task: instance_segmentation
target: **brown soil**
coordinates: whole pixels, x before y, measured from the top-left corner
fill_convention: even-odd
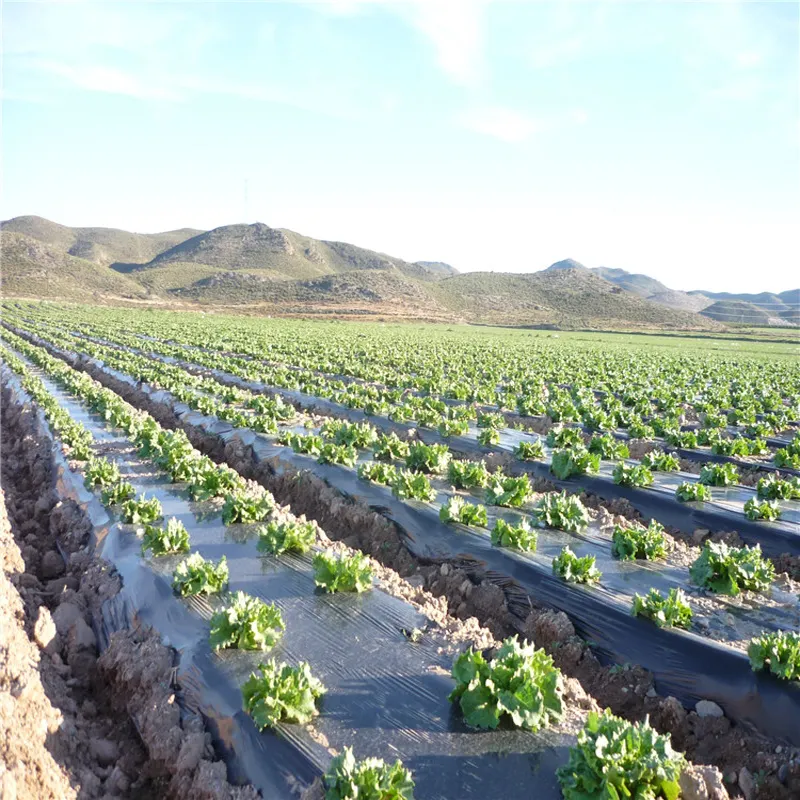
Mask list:
[[[449,613],[462,621],[474,617],[498,638],[518,632],[533,639],[553,656],[566,677],[577,680],[582,689],[575,692],[575,702],[611,708],[614,713],[635,721],[647,715],[658,730],[671,733],[676,746],[694,763],[714,765],[724,772],[730,791],[735,792],[741,767],[760,776],[754,797],[764,800],[786,800],[800,796],[800,752],[731,723],[727,718],[706,718],[685,709],[674,697],[659,697],[654,691],[650,674],[637,666],[603,667],[563,613],[537,606],[536,599],[519,593],[504,580],[482,575],[477,565],[467,562],[430,563],[416,558],[404,547],[404,533],[377,511],[346,498],[310,472],[274,474],[266,464],[257,464],[250,449],[234,442],[226,447],[220,438],[180,421],[168,406],[154,402],[145,393],[111,377],[83,358],[73,364],[138,407],[149,411],[164,427],[185,429],[195,447],[267,487],[281,503],[289,503],[294,513],[316,520],[330,537],[368,554],[406,578],[407,582],[446,599]],[[640,517],[625,500],[602,504],[612,513]]]
[[[4,503],[0,500],[0,613],[5,623],[0,628],[0,797],[9,798],[184,798],[235,800],[258,797],[251,787],[235,788],[227,783],[224,763],[214,760],[209,738],[198,720],[180,722],[169,680],[174,653],[162,645],[153,632],[142,630],[118,632],[98,659],[101,605],[120,590],[120,580],[109,564],[91,556],[85,547],[92,526],[79,506],[58,496],[49,440],[39,435],[34,410],[10,403],[10,392],[2,391],[2,480]]]

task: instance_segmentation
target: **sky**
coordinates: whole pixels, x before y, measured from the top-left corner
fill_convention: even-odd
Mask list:
[[[1,218],[33,213],[66,225],[115,227],[143,232],[259,221],[319,238],[346,241],[406,259],[448,262],[460,270],[533,272],[563,258],[650,274],[673,288],[727,291],[784,291],[800,284],[800,4],[793,2],[610,2],[514,2],[510,0],[339,0],[328,2],[4,2]]]

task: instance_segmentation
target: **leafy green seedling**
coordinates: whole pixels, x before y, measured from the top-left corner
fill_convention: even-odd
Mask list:
[[[628,446],[610,434],[606,434],[598,436],[594,436],[588,444],[588,452],[599,455],[602,460],[612,460],[628,458],[630,454]]]
[[[373,453],[376,460],[383,461],[403,460],[409,455],[409,443],[401,439],[394,433],[391,433],[387,435],[379,435],[373,447]]]
[[[574,533],[580,532],[588,526],[589,520],[588,511],[583,505],[578,497],[564,493],[546,493],[534,507],[534,517],[540,527],[550,527]]]
[[[701,501],[709,501],[713,498],[710,489],[706,486],[700,483],[682,482],[676,489],[676,499],[680,502]]]
[[[219,610],[214,613],[210,622],[209,644],[215,650],[230,648],[237,648],[243,650],[264,650],[273,647],[280,638],[285,627],[280,610],[274,605],[239,591]]]
[[[589,555],[579,558],[568,546],[564,546],[559,556],[555,557],[552,564],[553,573],[561,577],[568,582],[588,584],[600,581],[601,574],[595,565],[596,557]]]
[[[439,513],[440,520],[445,523],[454,522],[469,526],[486,527],[488,523],[486,508],[482,505],[469,503],[465,501],[461,496],[456,495],[452,497],[440,508]]]
[[[101,493],[101,501],[104,505],[109,506],[120,504],[135,497],[135,490],[131,483],[121,480],[103,489]]]
[[[392,490],[394,495],[400,500],[413,499],[428,502],[432,502],[436,498],[437,492],[432,486],[427,476],[422,473],[415,472],[408,470],[401,470],[397,474],[395,479],[392,484]]]
[[[550,471],[560,479],[565,480],[575,475],[594,474],[599,470],[600,455],[591,453],[583,447],[574,446],[568,449],[558,449],[553,452]]]
[[[362,592],[372,588],[372,570],[368,560],[363,554],[357,552],[350,555],[335,555],[330,552],[315,554],[313,561],[315,584],[328,592],[351,591]]]
[[[697,585],[721,594],[736,595],[743,590],[762,592],[766,591],[774,580],[775,569],[771,562],[763,558],[759,544],[752,547],[731,547],[722,542],[706,542],[700,555],[690,567],[690,576]]]
[[[708,486],[729,486],[737,483],[739,477],[737,468],[734,464],[727,462],[725,463],[707,463],[702,466],[699,478],[699,483]]]
[[[120,482],[121,478],[118,466],[113,462],[104,458],[90,458],[84,470],[85,476],[85,485],[89,488],[99,486],[104,488]]]
[[[259,527],[257,549],[261,552],[266,552],[275,555],[281,555],[287,552],[302,553],[308,552],[314,544],[316,539],[316,528],[312,522],[301,522],[296,519],[282,522],[272,521],[265,526]]]
[[[647,528],[639,526],[625,526],[615,525],[612,537],[612,555],[622,560],[632,560],[637,559],[654,560],[664,558],[666,554],[666,542],[664,526],[652,519]]]
[[[393,464],[376,461],[363,463],[358,466],[357,473],[359,478],[383,485],[388,486],[392,484],[397,476],[397,469]]]
[[[478,432],[477,439],[478,443],[485,447],[490,447],[499,444],[500,440],[499,432],[493,428],[485,428]]]
[[[506,639],[496,652],[494,658],[487,662],[482,654],[471,649],[456,657],[452,671],[457,686],[449,696],[451,702],[458,702],[467,724],[480,728],[495,729],[505,717],[517,727],[532,731],[537,731],[548,727],[563,716],[563,683],[560,671],[554,666],[552,658],[542,649],[536,649],[532,643],[521,644],[515,636]]]
[[[641,463],[653,471],[662,472],[668,472],[679,471],[680,467],[680,462],[678,457],[673,453],[667,453],[659,449],[655,449],[642,456]]]
[[[639,487],[646,487],[652,485],[653,481],[653,476],[651,470],[647,467],[641,464],[633,465],[629,465],[624,462],[620,462],[614,466],[612,475],[614,483],[622,486]]]
[[[319,713],[316,704],[317,699],[325,693],[325,687],[311,672],[310,665],[304,661],[295,667],[271,660],[258,666],[258,673],[252,673],[242,687],[243,708],[252,718],[254,723],[259,730],[274,726],[281,722],[300,724],[306,724]]]
[[[358,453],[355,447],[350,445],[339,445],[332,442],[326,442],[321,449],[317,459],[318,463],[323,464],[337,464],[354,467],[358,459]]]
[[[649,618],[659,627],[670,627],[689,628],[693,614],[684,594],[680,589],[671,589],[666,597],[663,596],[653,587],[644,598],[638,594],[633,595],[632,612],[634,616],[643,616]]]
[[[161,504],[156,497],[148,499],[144,495],[122,502],[121,513],[122,522],[137,524],[146,524],[154,522],[162,517],[163,512]]]
[[[190,546],[189,535],[184,525],[177,518],[171,517],[164,528],[149,524],[145,525],[142,543],[142,553],[146,554],[148,550],[155,556],[180,553],[188,551]]]
[[[670,736],[658,734],[647,722],[630,723],[615,716],[607,709],[602,715],[590,710],[584,729],[578,735],[577,744],[571,748],[569,762],[556,771],[564,800],[591,800],[603,798],[650,800],[676,800],[680,795],[679,778],[685,766],[685,758],[671,747]]]
[[[800,633],[793,631],[779,631],[766,633],[753,639],[748,648],[748,654],[753,671],[768,670],[780,679],[796,681],[800,680]]]
[[[770,501],[766,500],[758,501],[754,498],[750,498],[744,505],[744,513],[747,518],[751,520],[761,520],[774,521],[781,517],[781,509],[776,501]]]
[[[537,439],[533,441],[522,441],[518,443],[514,449],[514,456],[520,460],[532,461],[544,459],[545,455],[544,448],[541,441]]]
[[[414,783],[411,772],[398,760],[388,766],[382,759],[372,758],[356,761],[351,747],[345,747],[342,753],[333,759],[323,779],[326,789],[325,800],[414,800]]]
[[[759,498],[770,500],[783,500],[800,499],[800,477],[794,476],[787,479],[781,478],[775,474],[771,474],[759,479],[757,486],[757,493]]]
[[[451,456],[449,449],[446,444],[437,444],[427,445],[421,442],[414,442],[409,445],[409,453],[406,459],[406,467],[411,470],[419,471],[424,473],[445,474]]]
[[[457,460],[451,460],[448,464],[448,479],[453,486],[458,489],[462,489],[481,488],[486,486],[490,478],[490,474],[483,461]]]
[[[536,550],[538,539],[538,532],[531,528],[526,519],[521,518],[516,525],[510,523],[500,517],[496,521],[491,533],[491,540],[493,545],[503,547],[516,549],[525,552],[531,552]]]
[[[520,507],[532,496],[532,490],[527,474],[518,477],[506,476],[496,472],[489,477],[485,492],[486,504],[510,507]]]
[[[275,502],[271,493],[263,490],[259,491],[240,489],[232,492],[226,496],[222,511],[222,520],[225,525],[240,523],[248,524],[262,521],[275,509]]]
[[[207,561],[198,553],[193,553],[178,565],[173,574],[173,588],[180,596],[189,596],[201,594],[211,594],[220,593],[228,581],[228,568],[225,555],[215,565],[212,561]]]

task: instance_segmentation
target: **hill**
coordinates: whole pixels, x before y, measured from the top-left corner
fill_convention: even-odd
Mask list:
[[[192,229],[184,229],[154,234],[139,234],[110,228],[70,228],[36,216],[22,216],[0,223],[0,229],[3,233],[10,232],[22,234],[71,255],[106,266],[116,262],[131,263],[146,263],[165,250],[198,233]]]
[[[699,312],[704,316],[728,324],[736,323],[757,326],[769,325],[771,321],[770,315],[763,309],[751,303],[738,300],[719,300]]]
[[[688,329],[719,328],[718,322],[682,309],[674,309],[642,298],[642,278],[619,270],[590,270],[570,258],[541,273],[458,273],[451,265],[432,261],[410,262],[343,242],[320,240],[260,223],[224,226],[208,231],[184,230],[155,234],[139,234],[108,228],[70,228],[35,216],[2,222],[4,294],[86,300],[87,294],[99,302],[152,302],[180,307],[227,308],[259,313],[389,317],[525,325],[547,325],[569,327],[663,327]]]
[[[225,226],[191,237],[154,257],[143,269],[175,262],[204,264],[230,270],[268,270],[276,276],[295,280],[358,270],[396,270],[407,276],[423,279],[437,279],[443,272],[440,265],[430,269],[422,262],[411,264],[399,259],[344,243],[312,239],[288,230],[272,228],[262,223]]]
[[[758,316],[765,314],[770,321],[764,324],[779,324],[783,322],[800,323],[800,289],[796,289],[777,294],[766,292],[756,294],[740,293],[714,292],[705,291],[701,293],[712,301],[731,302],[742,303],[756,307],[763,313]],[[691,292],[693,296],[700,292]]]
[[[602,267],[588,268],[573,259],[565,259],[549,266],[544,272],[555,272],[572,269],[598,276],[611,283],[656,304],[679,311],[702,312],[708,318],[730,323],[779,326],[800,324],[800,290],[791,290],[778,294],[764,292],[757,294],[738,294],[722,292],[696,291],[685,292],[671,289],[659,281],[642,273],[631,273],[623,269]],[[724,305],[716,306],[715,301],[737,301],[745,305]],[[706,315],[705,308],[712,312]]]
[[[663,283],[644,274],[636,273],[630,273],[624,270],[601,267],[592,270],[596,275],[641,297],[647,298],[670,291]]]
[[[635,274],[619,268],[598,267],[594,268],[589,268],[571,258],[552,263],[544,272],[549,272],[567,270],[576,270],[591,273],[630,292],[645,298],[671,291],[666,286],[655,279],[643,274]]]
[[[658,327],[699,328],[707,326],[696,314],[659,306],[614,285],[585,268],[562,268],[529,274],[490,273],[480,272],[467,273],[444,279],[433,285],[430,291],[446,307],[462,315],[468,315],[478,321],[518,324],[520,320],[527,320],[527,324],[566,324],[574,326],[617,326],[628,324]]]
[[[699,312],[710,305],[712,301],[704,295],[700,293],[688,293],[676,290],[666,289],[666,290],[650,295],[647,299],[653,302],[675,309],[695,312]]]
[[[105,267],[75,256],[23,234],[4,231],[2,235],[2,290],[4,296],[14,296],[59,298],[80,301],[120,298],[129,299],[142,299],[148,296],[147,289],[136,282]]]
[[[444,262],[426,261],[416,261],[415,264],[435,274],[439,274],[443,276],[448,276],[458,274],[458,270],[454,267]]]

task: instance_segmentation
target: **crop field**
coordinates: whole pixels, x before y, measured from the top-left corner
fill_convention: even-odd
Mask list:
[[[4,414],[35,414],[59,495],[80,520],[61,531],[58,547],[84,600],[100,655],[129,630],[149,630],[171,659],[168,679],[186,740],[196,724],[226,788],[213,797],[363,799],[553,797],[579,799],[800,798],[800,366],[796,344],[775,339],[594,333],[469,327],[307,321],[6,301],[0,330]],[[163,740],[140,700],[126,706],[150,755]],[[114,593],[98,591],[90,558],[118,577]],[[176,745],[169,781],[181,781],[184,746]],[[75,633],[63,633],[69,664]]]

